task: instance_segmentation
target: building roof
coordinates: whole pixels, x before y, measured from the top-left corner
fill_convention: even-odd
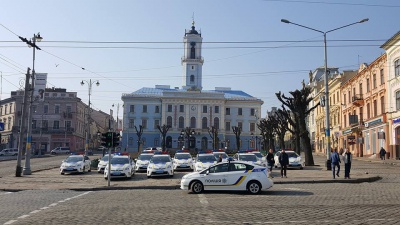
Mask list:
[[[387,47],[391,47],[391,45],[395,42],[400,40],[400,31],[399,31],[394,35],[382,45],[379,47],[382,48],[386,50],[389,48]]]

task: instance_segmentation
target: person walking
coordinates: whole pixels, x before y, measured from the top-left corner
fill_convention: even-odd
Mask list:
[[[289,163],[289,159],[287,154],[283,148],[281,152],[281,153],[278,158],[279,160],[279,162],[281,166],[281,176],[283,179],[283,177],[287,178],[287,166]]]
[[[381,160],[385,160],[386,151],[385,150],[383,147],[381,147],[380,152],[379,152]]]
[[[272,149],[269,149],[269,151],[266,157],[267,163],[268,168],[270,177],[273,178],[272,173],[272,169],[275,163],[273,151]]]
[[[330,159],[331,161],[331,165],[332,169],[331,167],[333,174],[333,179],[335,179],[335,169],[337,165],[337,169],[336,176],[339,177],[340,167],[340,161],[341,163],[339,155],[335,149],[335,152],[332,148],[331,153]]]
[[[350,179],[350,172],[352,159],[352,155],[350,151],[348,150],[350,149],[345,149],[344,157],[345,171],[345,177],[343,178],[348,179]]]

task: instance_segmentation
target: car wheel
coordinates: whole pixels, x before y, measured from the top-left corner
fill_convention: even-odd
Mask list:
[[[88,172],[91,172],[91,168],[89,168]]]
[[[247,190],[252,194],[259,194],[261,191],[261,186],[259,182],[255,181],[250,181],[247,186]]]
[[[64,173],[62,172],[59,174],[64,175]]]
[[[148,179],[152,177],[151,176],[147,176]]]
[[[191,186],[191,189],[192,193],[198,194],[203,192],[204,188],[203,184],[199,181],[195,181]]]

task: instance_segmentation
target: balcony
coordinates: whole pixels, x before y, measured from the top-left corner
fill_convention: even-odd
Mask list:
[[[352,98],[352,104],[356,106],[360,106],[364,105],[364,102],[362,94],[357,94],[359,95],[354,95]]]

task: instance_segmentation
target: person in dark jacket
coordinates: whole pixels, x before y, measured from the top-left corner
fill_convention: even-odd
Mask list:
[[[350,172],[352,159],[352,155],[350,151],[348,150],[350,149],[345,149],[344,157],[345,171],[345,179],[350,179]]]
[[[222,161],[223,159],[222,154],[219,154],[219,159],[218,157],[217,163],[223,162]]]
[[[331,165],[332,169],[331,167],[333,174],[333,179],[335,179],[335,169],[337,165],[337,171],[336,176],[339,177],[340,167],[340,161],[341,163],[339,155],[335,149],[335,152],[332,148],[330,157],[331,163]]]
[[[269,171],[270,174],[269,174],[271,178],[273,178],[272,173],[272,169],[275,163],[273,151],[272,149],[269,149],[269,151],[266,157],[268,167]]]
[[[287,178],[286,173],[287,175],[287,167],[289,163],[289,158],[287,154],[283,148],[281,152],[281,153],[278,158],[279,160],[279,162],[281,166],[281,175],[282,179],[283,177]]]
[[[381,147],[380,152],[379,152],[381,160],[385,160],[386,151],[385,150],[383,147]]]

